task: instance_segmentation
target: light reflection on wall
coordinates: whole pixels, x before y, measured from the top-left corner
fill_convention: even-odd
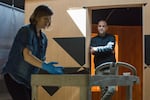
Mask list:
[[[24,11],[16,9],[15,8],[5,4],[1,3],[0,4],[0,15],[3,15],[0,18],[0,24],[1,22],[0,31],[1,29],[0,36],[0,69],[1,69],[3,65],[7,60],[9,52],[15,36],[18,30],[24,23]]]
[[[71,9],[67,10],[68,13],[76,25],[79,29],[83,35],[84,36],[86,36],[86,9],[84,8],[69,8]]]

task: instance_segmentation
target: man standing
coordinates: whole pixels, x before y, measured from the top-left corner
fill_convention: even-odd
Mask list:
[[[108,62],[116,62],[114,50],[115,44],[115,37],[112,35],[107,33],[108,28],[107,23],[105,20],[100,20],[98,23],[97,30],[98,28],[98,34],[97,36],[92,38],[91,40],[90,49],[91,54],[95,55],[94,56],[94,61],[95,67],[99,66],[101,64]],[[115,91],[115,86],[111,86],[105,87],[101,86],[102,94],[101,96],[101,100],[111,100],[111,98]],[[105,75],[103,74],[106,74],[104,73],[109,71],[109,68],[105,68],[107,69],[102,70],[102,75]]]

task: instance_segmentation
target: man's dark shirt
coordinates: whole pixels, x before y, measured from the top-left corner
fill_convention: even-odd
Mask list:
[[[113,42],[114,44],[112,48],[113,49],[109,49],[109,48],[102,51],[103,52],[98,52],[94,53],[94,61],[95,67],[96,67],[103,63],[108,62],[115,62],[116,61],[115,56],[114,50],[115,44],[115,37],[114,36],[110,34],[106,34],[104,37],[98,36],[94,37],[91,39],[91,43],[90,46],[93,47],[103,46],[107,45],[108,42]]]

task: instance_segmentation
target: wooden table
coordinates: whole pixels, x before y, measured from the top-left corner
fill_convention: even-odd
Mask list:
[[[31,83],[32,87],[32,100],[39,100],[37,99],[38,95],[37,90],[38,86],[61,86],[59,87],[68,86],[76,86],[80,87],[80,100],[91,100],[91,91],[90,87],[95,86],[127,86],[127,100],[132,100],[132,87],[135,83],[139,83],[139,78],[136,76],[132,75],[128,76],[118,75],[98,75],[92,76],[85,74],[69,74],[57,75],[39,74],[34,74],[36,75],[32,75],[32,79]]]
[[[127,86],[126,96],[127,98],[125,99],[129,100],[132,100],[132,86],[135,84],[139,83],[139,77],[137,76],[131,75],[127,76],[121,75],[94,75],[96,76],[92,76],[89,81],[90,81],[89,84],[89,86]]]
[[[68,86],[76,86],[80,87],[80,100],[88,100],[88,87],[89,79],[89,75],[83,74],[69,74],[57,75],[41,74],[36,74],[32,75],[31,85],[32,87],[32,100],[38,100],[38,90],[37,92],[38,86],[61,86],[59,87]]]

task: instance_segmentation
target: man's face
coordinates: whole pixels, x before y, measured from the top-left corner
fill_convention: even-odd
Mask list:
[[[98,27],[99,36],[104,36],[108,28],[107,23],[104,21],[100,21],[98,24],[97,29]]]

